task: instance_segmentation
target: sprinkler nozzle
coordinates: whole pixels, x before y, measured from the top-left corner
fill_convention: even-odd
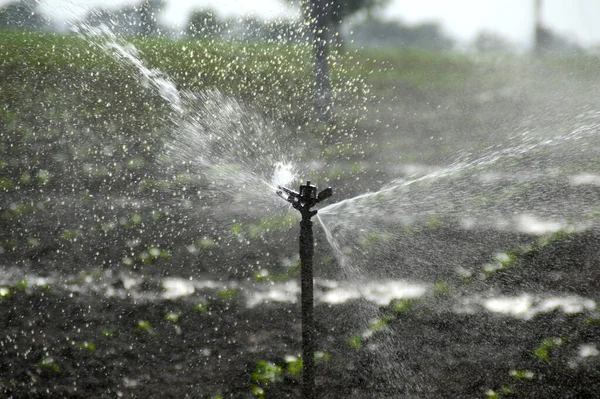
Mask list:
[[[317,201],[319,202],[324,200],[332,196],[333,195],[333,191],[331,187],[327,187],[327,188],[320,192],[317,197]]]
[[[305,185],[301,185],[298,192],[282,186],[278,186],[279,191],[275,192],[281,197],[292,204],[292,206],[302,212],[306,212],[318,203],[332,196],[333,192],[332,188],[330,186],[317,194],[317,187],[311,184],[308,180]],[[316,215],[316,211],[311,211],[310,216]]]

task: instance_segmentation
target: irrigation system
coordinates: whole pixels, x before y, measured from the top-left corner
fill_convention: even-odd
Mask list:
[[[329,187],[317,194],[317,187],[307,181],[305,185],[301,185],[298,192],[285,187],[279,186],[278,195],[290,203],[301,213],[302,217],[300,224],[299,251],[301,266],[301,295],[302,329],[302,362],[303,366],[302,383],[302,399],[315,399],[315,393],[314,352],[315,354],[314,339],[313,269],[314,239],[311,218],[317,214],[317,210],[310,209],[318,203],[330,197],[333,193],[332,188]]]

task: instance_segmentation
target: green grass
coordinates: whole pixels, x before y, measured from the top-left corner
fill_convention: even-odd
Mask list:
[[[176,82],[180,89],[200,90],[215,86],[226,93],[261,98],[276,103],[287,97],[286,104],[295,109],[300,104],[293,101],[310,99],[312,89],[312,48],[308,45],[284,45],[260,43],[161,39],[131,39],[149,67],[160,69]],[[459,84],[465,81],[475,66],[467,56],[434,52],[395,49],[369,50],[360,49],[340,54],[333,52],[331,56],[331,68],[334,85],[341,94],[348,91],[355,97],[360,94],[366,95],[369,89],[364,81],[368,79],[370,83],[383,84],[406,82],[418,86],[445,86]],[[8,76],[17,74],[23,77],[41,73],[49,75],[57,72],[71,74],[84,70],[89,74],[123,75],[124,71],[115,61],[89,42],[76,36],[47,33],[12,31],[0,31],[0,52],[3,56],[1,64],[2,72]],[[14,98],[21,93],[9,84],[3,91],[10,91],[13,95],[6,98]],[[99,109],[104,106],[98,102]]]
[[[389,84],[408,84],[418,87],[430,88],[434,86],[447,88],[463,84],[475,70],[476,66],[468,56],[456,53],[442,52],[434,52],[425,50],[413,49],[390,48],[386,49],[369,49],[356,51],[356,57],[361,60],[361,66],[363,73],[374,75],[370,80],[384,85]]]
[[[209,42],[186,40],[152,39],[137,39],[132,41],[139,51],[143,60],[149,68],[158,68],[177,84],[177,88],[196,91],[217,88],[224,93],[258,102],[258,106],[284,106],[292,114],[303,104],[311,104],[312,78],[311,51],[310,46],[275,45],[252,43]],[[111,57],[89,42],[79,37],[45,33],[0,31],[0,52],[3,56],[0,65],[2,84],[0,90],[0,102],[19,103],[23,94],[20,82],[53,78],[47,81],[55,81],[58,76],[65,82],[65,89],[81,89],[84,85],[81,76],[87,74],[86,80],[108,79],[113,80],[120,78],[135,81],[136,72],[120,65]],[[86,109],[89,116],[105,111],[113,102],[100,90],[93,89],[88,95],[106,97]],[[45,88],[54,91],[56,96],[60,96],[61,86]],[[126,85],[115,85],[116,89],[123,89]],[[307,112],[308,108],[299,111]],[[144,160],[136,159],[137,163]]]

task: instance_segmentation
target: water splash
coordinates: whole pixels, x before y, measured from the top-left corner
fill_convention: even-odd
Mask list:
[[[275,164],[275,170],[272,181],[272,185],[276,188],[280,186],[290,186],[293,181],[297,179],[293,164],[286,164],[279,162]]]
[[[533,171],[523,164],[530,161],[527,157],[535,156],[537,152],[557,150],[562,158],[567,158],[571,161],[576,161],[569,166],[576,169],[578,163],[586,168],[593,161],[596,155],[595,147],[587,148],[585,152],[580,150],[588,145],[592,147],[596,134],[600,130],[599,113],[588,114],[585,122],[576,129],[567,134],[546,139],[542,139],[531,132],[525,132],[519,135],[512,136],[509,141],[518,144],[506,147],[492,146],[482,151],[483,155],[465,154],[447,167],[410,179],[396,179],[387,184],[380,191],[367,193],[326,206],[320,212],[325,215],[337,213],[342,208],[359,203],[394,195],[396,191],[410,190],[410,186],[466,177],[461,175],[477,176],[481,179],[488,177],[489,167],[500,166],[495,174],[502,173],[503,169],[508,173],[528,172],[529,176]],[[533,165],[538,168],[537,175],[547,176],[544,170],[544,166],[554,167],[554,165]],[[546,162],[556,160],[552,156],[549,160],[538,159],[537,162]],[[509,165],[497,165],[503,162],[509,162]],[[576,145],[572,148],[566,148],[567,145]]]
[[[143,62],[141,53],[134,45],[119,38],[109,27],[104,24],[93,26],[83,23],[81,23],[72,27],[73,32],[77,34],[83,39],[96,46],[105,53],[121,64],[124,68],[129,69],[138,74],[139,82],[146,88],[154,89],[167,103],[173,110],[182,115],[184,111],[183,97],[194,98],[193,94],[188,92],[181,92],[177,89],[175,84],[168,76],[158,69],[154,68],[150,68]]]
[[[201,198],[218,197],[222,202],[225,195],[235,202],[252,204],[253,208],[289,208],[267,193],[276,191],[278,185],[289,185],[296,177],[296,165],[289,157],[290,151],[282,144],[285,137],[285,128],[275,126],[274,121],[267,121],[257,112],[215,89],[199,93],[177,89],[175,82],[159,69],[147,67],[135,45],[122,40],[105,25],[93,27],[83,23],[73,29],[82,37],[109,55],[126,69],[131,70],[143,86],[154,90],[168,105],[173,111],[169,124],[172,128],[170,140],[166,143],[163,164],[173,175],[184,173],[187,179],[197,179],[202,188],[196,195]]]
[[[508,236],[520,233],[535,234],[551,233],[564,229],[576,230],[589,227],[594,224],[599,210],[596,201],[594,180],[588,177],[597,175],[599,117],[597,113],[589,113],[577,128],[566,134],[547,138],[526,132],[512,139],[518,144],[505,148],[489,148],[480,156],[466,156],[449,166],[421,176],[393,181],[377,192],[367,193],[326,206],[319,211],[319,219],[342,267],[348,273],[356,277],[369,273],[375,277],[397,278],[410,276],[429,281],[448,276],[465,263],[465,252],[482,253],[482,248],[494,242],[483,237],[464,246],[449,245],[448,235],[453,231],[473,232],[495,232]],[[436,235],[442,247],[435,247]],[[579,176],[588,176],[584,181]]]

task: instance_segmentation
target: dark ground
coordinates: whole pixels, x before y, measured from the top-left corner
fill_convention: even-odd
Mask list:
[[[262,387],[266,398],[299,397],[299,376],[285,359],[300,352],[299,305],[273,302],[248,309],[241,296],[234,293],[195,294],[175,300],[119,298],[84,291],[79,293],[60,285],[28,287],[24,283],[16,285],[0,299],[0,322],[3,326],[0,390],[9,398],[103,397],[150,398],[215,397],[252,398],[251,387]],[[317,361],[317,385],[320,398],[410,397],[431,398],[447,397],[464,398],[485,397],[489,390],[504,391],[503,397],[536,398],[594,398],[600,388],[600,356],[582,357],[578,355],[581,345],[600,345],[600,315],[592,309],[570,315],[559,310],[524,319],[486,312],[480,308],[472,314],[454,311],[461,300],[483,289],[504,293],[540,291],[579,293],[598,300],[600,253],[597,249],[598,234],[591,232],[570,236],[527,254],[510,270],[497,273],[484,282],[464,282],[429,295],[400,309],[393,306],[381,308],[379,316],[387,316],[388,323],[358,344],[348,343],[364,326],[359,314],[365,303],[351,301],[342,305],[319,305],[316,310],[318,335],[317,348],[328,356]],[[252,376],[262,360],[283,368],[270,379]],[[560,279],[538,279],[561,272]],[[156,287],[141,287],[142,291],[156,291]]]

